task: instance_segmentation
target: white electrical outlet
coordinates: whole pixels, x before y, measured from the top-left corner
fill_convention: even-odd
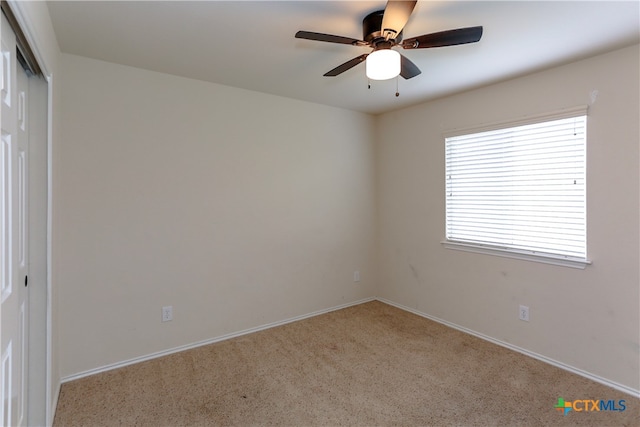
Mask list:
[[[353,280],[355,282],[360,282],[360,272],[358,271],[354,271]]]
[[[173,319],[172,306],[164,306],[166,307],[162,307],[162,322],[165,322],[170,321]]]
[[[529,307],[522,305],[520,305],[519,308],[519,319],[525,321],[529,322]]]

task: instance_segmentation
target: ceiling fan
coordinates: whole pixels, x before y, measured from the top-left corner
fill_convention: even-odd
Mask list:
[[[323,76],[336,76],[367,60],[367,75],[370,79],[381,80],[395,77],[399,74],[405,79],[410,79],[420,74],[420,69],[410,60],[392,48],[400,46],[404,49],[417,49],[450,46],[478,42],[483,34],[483,27],[479,26],[455,29],[428,34],[403,40],[403,30],[413,11],[417,1],[389,0],[384,10],[372,12],[363,19],[363,40],[340,36],[306,31],[299,31],[295,34],[296,38],[358,46],[368,46],[372,48],[372,52],[363,54],[348,61],[327,72]],[[374,57],[387,67],[390,63],[395,70],[376,73]],[[383,58],[385,55],[392,58]]]

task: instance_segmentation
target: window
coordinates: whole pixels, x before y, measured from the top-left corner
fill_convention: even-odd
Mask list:
[[[586,108],[550,117],[478,132],[458,134],[445,138],[446,161],[446,236],[445,247],[477,251],[583,268],[587,264],[586,249]]]

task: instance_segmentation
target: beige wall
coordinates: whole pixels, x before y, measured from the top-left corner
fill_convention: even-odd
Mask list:
[[[60,366],[62,377],[355,301],[374,295],[376,282],[374,240],[375,227],[373,118],[368,115],[62,54],[62,139],[58,148],[60,177],[57,183],[58,242],[55,247],[59,268]],[[161,323],[161,306],[173,305],[174,321]],[[353,283],[354,270],[360,270],[361,283]]]
[[[396,303],[527,350],[636,390],[640,389],[639,347],[639,245],[639,72],[638,45],[625,49],[502,83],[380,116],[377,120],[380,296]],[[588,104],[588,209],[588,253],[594,264],[582,270],[444,249],[440,243],[444,238],[444,132],[454,129],[496,122]],[[530,306],[530,323],[518,321],[518,304]]]
[[[62,55],[62,137],[56,153],[56,267],[58,271],[60,369],[63,378],[111,364],[374,296],[380,297],[633,389],[639,390],[639,158],[638,46],[629,48],[378,117],[160,74],[70,55]],[[456,128],[518,118],[589,103],[588,129],[588,251],[593,264],[582,270],[444,249],[444,157],[442,133]],[[160,307],[173,304],[175,320],[161,324]],[[517,319],[518,304],[529,305],[532,319],[528,324]],[[354,285],[352,276],[355,269],[361,270],[363,282]]]

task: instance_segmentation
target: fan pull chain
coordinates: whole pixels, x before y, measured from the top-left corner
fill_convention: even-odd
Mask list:
[[[396,77],[396,91],[395,96],[398,97],[399,97],[399,77]],[[371,81],[369,78],[368,81],[367,88],[370,89],[371,89]]]

